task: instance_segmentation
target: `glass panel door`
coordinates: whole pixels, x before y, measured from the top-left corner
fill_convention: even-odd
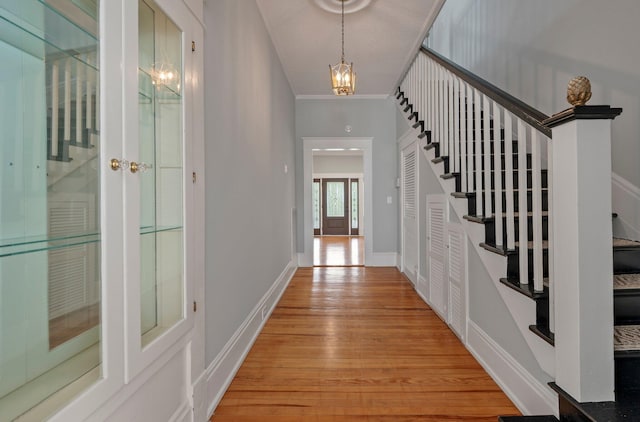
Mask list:
[[[345,213],[345,184],[342,182],[327,182],[325,186],[326,186],[326,191],[327,199],[326,203],[327,211],[326,213],[327,217],[344,217]]]
[[[140,0],[139,5],[139,163],[132,163],[140,176],[140,292],[142,346],[146,345],[184,318],[183,305],[184,301],[183,194],[183,117],[182,80],[183,76],[182,53],[182,32],[153,2]]]
[[[44,2],[35,0],[0,0],[0,108],[0,334],[0,420],[12,420],[64,388],[66,397],[71,398],[101,377],[100,317],[101,293],[100,168],[99,107],[99,73],[97,1],[91,17],[70,2],[63,12]],[[42,416],[47,416],[67,402],[63,399]]]

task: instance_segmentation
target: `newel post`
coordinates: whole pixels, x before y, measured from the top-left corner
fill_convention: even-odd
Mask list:
[[[611,122],[623,109],[606,106],[573,105],[574,107],[551,117],[544,122],[552,131],[552,196],[553,264],[555,303],[556,384],[580,402],[603,401],[614,401],[613,286],[612,215],[611,198]]]

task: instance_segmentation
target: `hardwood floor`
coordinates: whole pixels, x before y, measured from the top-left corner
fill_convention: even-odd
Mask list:
[[[314,266],[360,266],[364,265],[364,236],[314,236]]]
[[[246,421],[280,422],[317,421],[497,421],[497,415],[519,415],[517,409],[474,359],[450,330],[417,295],[408,281],[394,268],[349,267],[326,268],[303,268],[298,270],[220,403],[211,422]]]

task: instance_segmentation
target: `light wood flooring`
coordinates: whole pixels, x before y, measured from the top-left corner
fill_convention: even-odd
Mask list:
[[[364,236],[314,236],[314,266],[360,266],[364,265]]]
[[[408,281],[394,268],[349,267],[341,268],[299,268],[215,412],[211,422],[246,421],[276,422],[338,421],[497,421],[497,415],[519,415],[517,409],[463,346],[452,332],[417,295]]]

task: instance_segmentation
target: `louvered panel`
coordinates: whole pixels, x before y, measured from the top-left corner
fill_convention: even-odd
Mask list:
[[[87,225],[87,209],[85,204],[80,202],[73,202],[71,203],[65,203],[49,209],[49,232],[51,236],[59,236],[85,232]]]
[[[466,260],[465,237],[464,231],[460,225],[449,225],[447,230],[448,248],[447,262],[448,266],[449,309],[449,324],[459,337],[464,340],[465,335],[466,303],[464,293],[465,289],[466,269]]]
[[[430,298],[432,306],[439,314],[444,315],[446,311],[444,297],[444,262],[432,258],[430,268]]]
[[[463,264],[462,249],[457,235],[450,233],[449,236],[449,264],[450,272],[449,270],[450,277],[453,281],[460,282],[463,277],[463,273],[464,269]]]
[[[49,320],[81,308],[89,304],[87,288],[89,280],[87,278],[91,272],[88,266],[88,245],[80,245],[51,250],[48,253],[48,308]],[[50,199],[48,206],[48,214],[49,234],[51,238],[86,233],[90,226],[92,195],[76,195],[72,199],[62,196]]]
[[[464,301],[461,288],[459,286],[451,285],[450,288],[450,325],[453,330],[458,336],[462,338],[463,336],[464,323],[463,319],[464,307]]]
[[[404,171],[403,180],[404,185],[403,188],[404,217],[416,219],[416,155],[415,150],[404,154],[404,160],[403,167]]]
[[[49,251],[49,319],[52,319],[80,308],[86,305],[86,290],[85,275],[87,271],[86,252],[86,246],[81,245],[62,249]]]
[[[446,220],[445,207],[445,203],[442,197],[427,198],[427,203],[428,255],[429,277],[429,302],[433,309],[446,320],[447,308],[446,271],[445,260],[445,226]]]
[[[430,208],[430,219],[429,223],[430,229],[430,247],[431,251],[440,254],[444,254],[444,209]]]

